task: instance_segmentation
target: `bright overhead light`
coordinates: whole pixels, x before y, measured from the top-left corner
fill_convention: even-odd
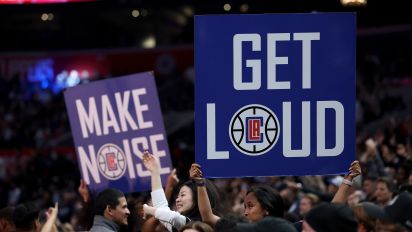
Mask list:
[[[136,9],[132,11],[132,16],[136,18],[140,16],[140,11]]]
[[[142,43],[142,47],[145,48],[154,48],[156,45],[156,40],[154,36],[149,36],[143,40]]]
[[[344,6],[363,6],[367,5],[367,0],[340,0],[341,4]]]
[[[227,4],[224,4],[223,9],[226,11],[230,11],[231,9],[231,5],[229,3],[225,3]]]
[[[48,15],[47,13],[43,13],[41,16],[41,20],[43,21],[47,21],[49,16]]]

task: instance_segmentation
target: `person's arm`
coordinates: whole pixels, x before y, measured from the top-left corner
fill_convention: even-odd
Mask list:
[[[176,173],[176,169],[173,169],[171,173],[169,175],[167,179],[167,182],[165,188],[165,192],[166,198],[169,202],[171,200],[173,192],[174,187],[179,183],[179,180]]]
[[[202,177],[202,173],[200,169],[200,165],[194,163],[191,167],[190,172],[190,178],[194,180],[196,182],[197,188],[198,205],[199,211],[201,215],[202,221],[212,226],[214,226],[220,218],[213,213],[208,195],[204,180]]]
[[[375,157],[375,164],[377,168],[378,175],[381,176],[387,176],[387,173],[385,171],[385,166],[383,161],[381,157],[381,155],[378,151]]]
[[[89,191],[86,184],[83,179],[80,179],[80,184],[78,188],[78,191],[84,203],[88,203],[90,199],[90,196]]]
[[[81,224],[84,230],[88,230],[92,227],[93,223],[94,215],[94,206],[93,195],[89,190],[84,180],[80,178],[80,184],[78,188],[78,192],[81,197],[82,200],[81,205],[82,203],[82,208],[80,209],[79,224],[80,226]]]
[[[151,175],[151,181],[152,191],[159,190],[157,189],[162,189],[162,186],[160,172],[160,167],[158,158],[148,152],[149,151],[144,151],[143,156],[143,163],[147,170],[148,169],[150,171]]]
[[[350,173],[345,176],[343,181],[339,187],[337,192],[332,200],[332,203],[341,203],[345,204],[351,192],[351,188],[353,183],[353,179],[357,176],[361,174],[361,168],[359,162],[360,161],[354,161],[353,163],[352,161],[350,168],[349,167],[349,172]]]
[[[386,176],[387,174],[385,171],[385,167],[378,150],[377,147],[377,143],[374,139],[370,138],[365,141],[366,150],[362,158],[364,160],[360,160],[364,167],[366,167],[368,171],[369,175]]]
[[[48,210],[47,214],[48,218],[46,222],[43,226],[40,232],[57,232],[57,228],[55,224],[56,222],[58,210],[58,203],[55,203],[55,207],[50,207]]]
[[[177,212],[173,211],[168,208],[157,208],[149,206],[146,204],[143,205],[144,213],[147,215],[151,215],[153,216],[161,222],[168,230],[168,231],[172,231],[172,227],[173,227],[179,230],[181,228],[185,225],[186,225],[187,219],[186,217]]]
[[[143,163],[147,170],[148,169],[151,173],[151,180],[152,190],[151,195],[154,208],[168,207],[168,202],[165,195],[164,191],[162,187],[160,172],[160,167],[158,158],[151,154],[147,151],[144,151],[143,156]]]

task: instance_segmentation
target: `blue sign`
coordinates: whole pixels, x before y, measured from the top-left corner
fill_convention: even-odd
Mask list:
[[[89,186],[97,191],[110,187],[119,189],[126,192],[148,191],[151,187],[151,173],[144,168],[142,160],[143,151],[147,150],[159,157],[163,184],[171,170],[171,161],[161,112],[153,72],[147,72],[99,81],[70,88],[65,91],[64,95],[67,108],[80,169],[82,177]]]
[[[355,157],[355,106],[356,66],[355,62],[356,40],[356,15],[352,13],[312,13],[306,14],[225,15],[195,16],[195,66],[196,74],[195,109],[196,113],[195,122],[196,162],[200,164],[206,177],[224,177],[337,174],[346,172]]]

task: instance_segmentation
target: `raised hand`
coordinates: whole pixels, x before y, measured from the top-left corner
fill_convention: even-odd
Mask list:
[[[50,207],[46,213],[47,217],[47,221],[46,222],[43,226],[40,232],[56,232],[58,231],[55,223],[56,223],[58,211],[58,203],[56,202],[54,207]]]
[[[146,168],[147,169],[151,172],[154,173],[158,173],[160,168],[160,166],[158,158],[151,154],[146,150],[143,154],[143,163]]]
[[[201,169],[201,166],[199,164],[193,163],[191,166],[190,171],[189,169],[190,178],[195,180],[202,179],[203,177]]]
[[[351,165],[349,169],[349,173],[345,175],[344,179],[338,190],[335,194],[332,200],[332,203],[339,203],[343,204],[343,203],[347,202],[349,195],[352,191],[351,187],[353,183],[353,179],[357,176],[361,174],[361,167],[359,161],[356,160],[351,163]]]
[[[214,226],[216,223],[220,218],[213,213],[212,207],[209,198],[207,190],[206,180],[204,179],[203,178],[203,174],[201,170],[201,166],[199,164],[193,163],[189,171],[190,177],[195,183],[197,186],[197,193],[198,207],[201,217],[202,221],[212,226]]]
[[[80,184],[78,188],[78,191],[80,195],[85,203],[89,202],[90,198],[89,190],[88,189],[86,184],[82,178],[80,181]]]
[[[365,142],[366,150],[367,154],[372,157],[376,156],[377,152],[377,145],[376,141],[372,138],[368,138]]]
[[[58,208],[58,203],[56,202],[54,207],[51,207],[48,209],[46,214],[48,219],[55,220],[57,218]]]
[[[358,162],[357,160],[352,162],[350,167],[349,170],[349,174],[346,176],[348,176],[350,180],[352,180],[356,177],[362,173],[361,167],[359,161]]]

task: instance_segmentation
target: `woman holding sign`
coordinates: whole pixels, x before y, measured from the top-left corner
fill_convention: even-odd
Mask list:
[[[279,194],[276,190],[268,186],[257,186],[259,187],[254,187],[248,190],[245,200],[245,207],[244,216],[251,222],[255,223],[261,220],[267,216],[278,217],[283,217],[284,209],[284,204],[283,200]],[[198,193],[199,209],[203,221],[209,224],[214,226],[220,218],[212,212],[210,205],[208,203],[208,194],[205,188],[202,187],[202,184],[198,184],[198,188],[197,193]],[[202,183],[206,180],[202,177],[202,173],[200,169],[200,165],[196,164],[192,164],[190,171],[190,177],[198,183]]]
[[[188,223],[192,221],[201,220],[200,214],[197,201],[197,185],[202,185],[209,196],[210,199],[209,204],[211,210],[215,208],[217,204],[217,192],[213,184],[208,181],[200,183],[196,183],[192,181],[185,182],[180,188],[176,200],[176,211],[172,211],[169,207],[161,182],[160,172],[159,171],[160,167],[158,158],[146,151],[143,153],[143,164],[151,173],[152,192],[151,192],[153,207],[144,204],[144,213],[147,215],[152,215],[157,219],[170,231],[179,230]]]
[[[259,221],[268,216],[277,217],[283,217],[284,207],[283,200],[277,191],[268,186],[261,186],[257,187],[254,187],[248,190],[245,199],[245,208],[244,215],[250,222],[254,223]],[[353,161],[349,169],[349,173],[345,176],[345,180],[333,198],[332,203],[345,203],[349,194],[353,179],[357,176],[361,174],[361,168],[358,161]],[[220,218],[213,213],[208,202],[208,195],[204,188],[198,185],[198,194],[199,208],[201,215],[203,221],[213,226],[215,226]],[[190,171],[190,177],[199,183],[204,181],[200,165],[196,164],[192,164]]]

